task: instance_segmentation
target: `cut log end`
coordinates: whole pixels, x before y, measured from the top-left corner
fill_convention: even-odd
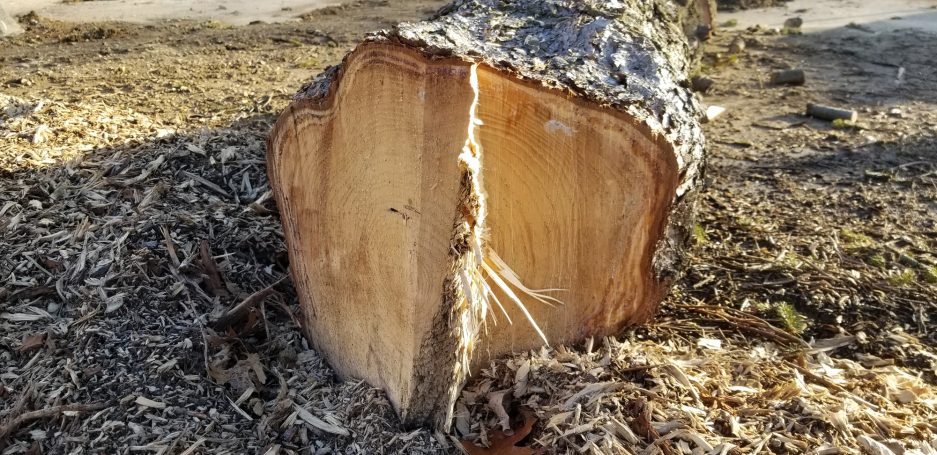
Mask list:
[[[279,205],[308,337],[341,375],[362,378],[384,389],[404,420],[411,425],[430,423],[447,429],[456,397],[469,373],[495,356],[612,333],[628,324],[643,321],[655,311],[681,258],[690,221],[698,160],[688,153],[699,126],[680,119],[692,118],[695,105],[680,104],[672,134],[663,134],[658,121],[639,114],[648,111],[617,108],[467,57],[442,57],[424,42],[418,45],[403,39],[381,39],[363,44],[303,92],[276,123],[269,144],[269,172]]]
[[[626,115],[567,99],[564,94],[523,82],[483,66],[478,71],[477,119],[473,119],[472,64],[457,60],[433,61],[403,46],[372,44],[360,47],[347,61],[340,83],[326,99],[296,104],[277,124],[271,162],[292,255],[303,259],[291,261],[300,293],[314,300],[305,322],[310,336],[338,370],[384,386],[397,406],[417,414],[412,401],[439,394],[413,388],[442,371],[434,364],[441,359],[460,379],[468,369],[479,331],[486,331],[484,352],[494,355],[522,351],[542,344],[542,338],[524,312],[490,277],[484,266],[500,272],[487,250],[497,253],[528,289],[561,289],[552,293],[565,307],[549,307],[505,280],[549,341],[563,343],[613,331],[626,323],[646,319],[664,292],[651,267],[678,179],[673,153],[660,150],[666,146]],[[468,127],[477,120],[478,166],[463,157]],[[459,382],[443,379],[446,388]],[[450,318],[462,321],[450,328]],[[481,300],[490,291],[496,297]]]

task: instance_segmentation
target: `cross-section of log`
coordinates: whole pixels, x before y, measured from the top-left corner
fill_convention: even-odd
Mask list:
[[[299,296],[307,335],[338,372],[383,387],[406,423],[448,427],[455,398],[472,369],[494,356],[609,334],[650,317],[683,263],[703,157],[698,105],[685,87],[694,51],[685,32],[698,29],[691,21],[711,21],[711,2],[655,0],[465,0],[445,9],[432,19],[373,34],[343,60],[303,88],[277,122],[269,140],[268,165],[288,245],[292,275]]]

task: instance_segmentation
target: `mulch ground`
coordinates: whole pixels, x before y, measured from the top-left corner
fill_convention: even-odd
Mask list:
[[[451,435],[402,428],[384,394],[362,382],[339,380],[300,334],[280,225],[265,174],[265,139],[273,120],[302,82],[342,56],[365,31],[424,14],[440,2],[361,2],[308,16],[301,23],[230,28],[218,23],[116,24],[62,24],[31,16],[23,22],[30,30],[0,47],[0,447],[1,453],[454,453],[462,446],[471,453],[677,453],[937,453],[937,349],[937,94],[937,37],[906,31],[875,35],[853,28],[811,35],[781,35],[769,30],[721,29],[711,43],[703,72],[715,82],[703,99],[728,111],[707,125],[711,157],[691,269],[673,291],[656,323],[624,332],[617,337],[495,360],[472,379],[459,401]],[[834,124],[801,116],[807,101],[846,106],[860,111],[858,124]],[[807,69],[806,86],[772,86],[769,72],[791,66]],[[220,326],[216,320],[258,291],[266,296],[251,311]],[[748,42],[745,51],[730,55],[726,45],[737,35]]]

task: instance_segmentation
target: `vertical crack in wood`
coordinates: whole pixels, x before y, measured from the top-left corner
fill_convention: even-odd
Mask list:
[[[470,373],[472,356],[481,328],[485,323],[488,312],[488,300],[484,298],[486,287],[482,271],[482,264],[484,259],[483,240],[487,210],[481,179],[481,145],[476,141],[475,130],[482,122],[476,117],[479,98],[477,63],[470,67],[470,85],[473,91],[473,99],[470,106],[466,140],[458,159],[462,175],[460,204],[456,216],[450,256],[452,261],[451,277],[446,283],[444,308],[449,309],[445,327],[455,344],[454,357],[451,365],[452,379],[445,383],[443,407],[435,411],[436,427],[448,432],[456,399]],[[414,397],[421,400],[432,399],[431,397]],[[430,333],[430,340],[436,338],[436,334]],[[439,328],[438,321],[434,326],[434,332]],[[433,380],[429,378],[420,378],[424,380]]]
[[[474,97],[470,107],[466,141],[458,160],[468,186],[462,209],[464,227],[456,232],[467,232],[468,249],[460,263],[462,265],[454,279],[459,285],[461,296],[456,310],[459,336],[459,350],[458,355],[461,373],[469,371],[475,345],[491,311],[493,302],[499,306],[507,318],[507,313],[496,296],[494,289],[500,289],[508,299],[515,303],[544,342],[549,345],[548,339],[512,287],[516,288],[519,292],[549,305],[548,299],[563,303],[526,287],[512,270],[490,247],[485,240],[487,236],[487,205],[483,182],[482,164],[483,148],[476,136],[476,129],[484,124],[477,114],[480,92],[478,78],[478,63],[471,65],[470,82]]]
[[[483,239],[487,214],[486,196],[483,190],[481,169],[482,149],[475,136],[475,129],[483,123],[477,118],[477,108],[479,100],[479,92],[477,64],[472,64],[470,71],[470,85],[473,91],[473,100],[470,106],[466,141],[458,160],[467,184],[468,197],[464,199],[462,208],[464,228],[468,233],[468,250],[458,274],[455,279],[460,285],[462,296],[458,310],[458,320],[460,335],[459,362],[463,371],[468,371],[475,342],[489,310],[484,278],[482,271],[484,258]]]
[[[470,81],[474,96],[469,112],[466,142],[458,158],[461,175],[459,204],[455,214],[449,257],[450,269],[443,287],[443,302],[433,321],[431,329],[423,339],[417,360],[411,403],[404,411],[403,418],[407,426],[417,426],[430,421],[439,431],[448,432],[453,415],[454,404],[469,374],[474,346],[488,309],[476,300],[483,289],[481,285],[482,236],[486,211],[480,179],[481,175],[480,148],[475,138],[475,128],[480,124],[475,117],[479,97],[476,65],[472,65]],[[447,377],[439,377],[441,372],[448,372]]]
[[[493,318],[492,303],[499,306],[508,323],[513,323],[493,290],[499,289],[518,306],[545,343],[549,344],[547,338],[511,286],[524,294],[549,305],[548,300],[563,304],[558,300],[526,287],[512,270],[487,244],[487,204],[482,178],[482,146],[476,136],[476,129],[484,124],[477,115],[480,92],[478,78],[478,64],[472,64],[470,71],[470,83],[474,97],[470,107],[466,142],[458,158],[461,171],[460,202],[455,221],[450,252],[451,272],[444,285],[442,309],[434,320],[432,329],[422,344],[412,403],[405,419],[409,425],[432,419],[436,428],[447,432],[452,419],[454,404],[471,371],[472,358],[482,330],[486,326],[489,315]],[[441,362],[450,362],[452,380],[441,380],[431,374],[446,371],[446,367],[440,368]],[[445,349],[453,343],[456,349]],[[488,279],[494,284],[489,286]]]

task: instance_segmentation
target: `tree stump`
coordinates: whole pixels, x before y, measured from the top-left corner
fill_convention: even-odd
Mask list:
[[[268,144],[268,172],[276,194],[307,336],[340,374],[363,379],[385,390],[406,424],[448,428],[455,399],[472,369],[502,354],[611,334],[651,316],[682,266],[693,221],[694,197],[701,180],[703,149],[699,106],[686,87],[696,51],[696,30],[712,26],[712,1],[626,0],[462,0],[425,22],[408,23],[371,35],[342,61],[302,88],[277,121]]]

